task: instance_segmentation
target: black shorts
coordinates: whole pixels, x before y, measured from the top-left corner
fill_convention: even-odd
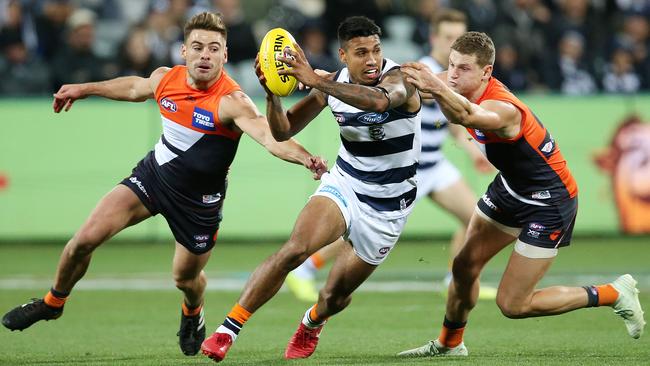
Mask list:
[[[522,229],[518,239],[523,242],[540,248],[556,248],[569,245],[573,231],[577,210],[577,197],[559,202],[547,203],[536,201],[537,203],[546,204],[546,206],[523,202],[510,194],[503,183],[501,175],[497,175],[493,182],[489,185],[487,191],[479,200],[477,205],[481,212],[493,220],[505,226]]]
[[[222,219],[222,208],[227,184],[224,184],[221,192],[209,195],[204,195],[197,193],[180,192],[164,184],[155,172],[155,167],[151,164],[156,164],[153,153],[150,153],[136,165],[130,176],[119,182],[130,188],[139,198],[152,215],[161,214],[166,220],[176,241],[195,254],[202,254],[208,252],[214,247],[220,223]]]

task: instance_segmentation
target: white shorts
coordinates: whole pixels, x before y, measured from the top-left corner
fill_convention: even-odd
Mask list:
[[[347,183],[344,177],[333,168],[331,172],[325,173],[321,178],[321,184],[312,196],[321,196],[329,198],[336,203],[345,219],[346,229],[344,239],[351,242],[356,255],[365,262],[372,265],[378,265],[383,262],[396,243],[408,218],[404,217],[395,219],[381,218],[381,212],[369,212],[362,209],[355,193]]]
[[[432,192],[437,192],[445,189],[461,179],[461,174],[457,168],[449,161],[443,157],[435,166],[425,169],[418,169],[417,174],[417,192],[416,201],[428,195]]]

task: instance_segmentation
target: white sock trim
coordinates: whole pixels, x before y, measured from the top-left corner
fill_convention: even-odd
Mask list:
[[[238,335],[226,327],[222,325],[221,325],[216,329],[215,333],[225,333],[230,335],[234,342]]]

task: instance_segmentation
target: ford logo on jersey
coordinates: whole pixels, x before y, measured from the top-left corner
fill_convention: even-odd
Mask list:
[[[215,131],[214,117],[212,112],[202,109],[198,107],[194,107],[192,118],[192,126],[202,130],[209,131]]]
[[[161,100],[160,101],[160,105],[166,110],[173,113],[177,111],[177,106],[175,102],[171,99],[166,97]]]
[[[357,117],[357,120],[364,123],[374,124],[383,122],[384,121],[389,117],[389,112],[379,113],[371,112],[373,113],[369,113],[363,114]]]

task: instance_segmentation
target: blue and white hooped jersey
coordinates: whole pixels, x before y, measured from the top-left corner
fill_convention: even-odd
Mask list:
[[[413,113],[396,109],[391,109],[383,113],[363,111],[329,95],[327,101],[340,128],[341,143],[335,167],[346,178],[365,211],[386,218],[404,217],[410,213],[416,196],[416,174],[420,150],[420,111]],[[381,76],[392,69],[399,68],[399,64],[384,58]],[[349,83],[348,68],[342,68],[335,77],[335,81]]]
[[[419,169],[422,170],[434,167],[440,161],[444,158],[442,147],[443,143],[449,132],[447,119],[444,115],[436,102],[429,104],[422,103],[422,123],[421,127],[422,131],[422,145],[420,159]],[[434,73],[438,73],[444,71],[443,67],[434,59],[430,56],[426,56],[418,60],[430,68]]]

